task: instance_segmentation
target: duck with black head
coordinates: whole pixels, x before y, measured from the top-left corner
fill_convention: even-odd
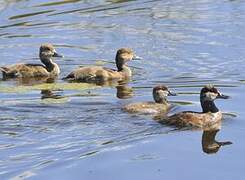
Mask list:
[[[185,127],[200,128],[204,130],[207,129],[211,129],[214,127],[220,126],[222,117],[222,113],[216,106],[214,102],[217,99],[228,99],[229,97],[220,93],[213,85],[207,85],[201,89],[200,96],[200,101],[202,109],[202,112],[200,112],[186,111],[175,114],[171,116],[167,116],[163,117],[159,120],[157,120],[161,123],[169,125],[173,125],[178,127],[181,128]]]
[[[25,63],[18,64],[2,67],[0,67],[0,71],[2,71],[3,77],[3,79],[16,78],[26,78],[45,77],[55,77],[59,75],[60,71],[59,67],[54,61],[53,63],[52,57],[63,57],[57,53],[53,45],[52,45],[48,43],[46,44],[42,44],[39,51],[39,55],[41,62],[45,65],[37,64],[23,64]]]
[[[62,79],[65,79],[73,81],[88,82],[88,83],[101,82],[115,80],[122,80],[129,79],[132,75],[131,69],[126,65],[126,63],[132,60],[142,59],[140,57],[136,56],[133,50],[129,48],[122,48],[117,51],[115,60],[116,62],[117,70],[107,68],[99,66],[95,66],[83,67],[76,69],[69,74],[65,77]]]
[[[150,114],[152,115],[165,114],[170,110],[172,106],[167,100],[167,96],[175,96],[176,94],[170,91],[167,86],[163,85],[159,85],[155,87],[154,87],[152,92],[153,98],[155,102],[142,102],[129,104],[124,107],[123,108],[124,111],[131,113]]]

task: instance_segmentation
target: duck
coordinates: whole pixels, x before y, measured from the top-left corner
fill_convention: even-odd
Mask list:
[[[49,43],[45,43],[40,46],[39,53],[39,57],[41,61],[44,65],[40,64],[27,64],[23,63],[11,65],[10,66],[0,67],[0,72],[1,70],[3,79],[16,78],[29,78],[48,77],[55,77],[59,75],[60,71],[59,67],[54,61],[53,63],[52,57],[63,57],[63,56],[57,53],[53,45]]]
[[[221,94],[213,85],[206,85],[201,89],[200,94],[200,101],[202,109],[202,112],[186,111],[180,112],[170,116],[166,116],[157,121],[160,123],[176,126],[176,127],[181,128],[189,127],[196,128],[200,128],[204,130],[207,129],[209,130],[213,128],[216,129],[216,127],[220,126],[222,118],[222,113],[216,106],[214,102],[217,99],[227,99],[230,97],[229,96]]]
[[[168,103],[167,98],[167,96],[176,96],[176,94],[170,91],[167,86],[163,85],[158,85],[154,87],[152,92],[153,96],[153,98],[155,102],[144,102],[132,103],[127,105],[123,107],[123,110],[129,113],[150,114],[153,115],[161,114],[164,114],[168,112],[171,109],[172,105]]]
[[[81,67],[76,69],[63,78],[64,80],[77,81],[92,83],[97,82],[103,82],[107,81],[120,80],[130,79],[132,75],[132,71],[130,69],[126,64],[128,62],[132,60],[137,60],[141,59],[141,58],[135,55],[134,51],[130,48],[121,48],[117,51],[115,59],[117,70],[106,68],[107,67],[95,66]]]

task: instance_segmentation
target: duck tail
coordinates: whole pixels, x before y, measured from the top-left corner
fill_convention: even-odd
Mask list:
[[[62,78],[62,80],[71,80],[75,78],[74,73],[71,73],[69,74],[65,77]]]
[[[7,78],[7,73],[8,75],[9,69],[6,67],[0,67],[0,71],[2,72],[2,76],[0,78],[3,80]]]
[[[0,67],[0,71],[4,72],[2,73],[6,73],[10,70],[6,67]]]

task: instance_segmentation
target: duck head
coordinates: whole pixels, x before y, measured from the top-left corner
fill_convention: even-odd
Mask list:
[[[161,85],[159,85],[153,88],[153,97],[156,103],[166,103],[167,101],[167,96],[176,96],[176,94],[170,91],[167,86]]]
[[[122,71],[123,69],[124,64],[129,61],[134,60],[140,60],[141,58],[135,55],[134,51],[132,49],[128,48],[122,48],[118,50],[116,54],[116,60],[115,58],[117,69],[118,67],[118,71]]]
[[[206,85],[201,89],[200,96],[200,100],[203,110],[203,112],[214,112],[212,113],[218,112],[218,108],[215,106],[214,101],[216,99],[227,99],[230,97],[225,95],[224,95],[219,92],[213,85]]]
[[[53,45],[48,43],[44,44],[42,44],[39,51],[39,56],[41,60],[44,64],[50,63],[52,61],[51,58],[54,57],[63,57],[63,56],[57,53]]]

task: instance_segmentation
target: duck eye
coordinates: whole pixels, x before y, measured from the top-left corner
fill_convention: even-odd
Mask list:
[[[203,93],[205,93],[209,92],[209,91],[206,87],[204,90],[203,88]]]
[[[218,92],[219,91],[215,88],[212,88],[212,91],[210,91],[217,94]]]

